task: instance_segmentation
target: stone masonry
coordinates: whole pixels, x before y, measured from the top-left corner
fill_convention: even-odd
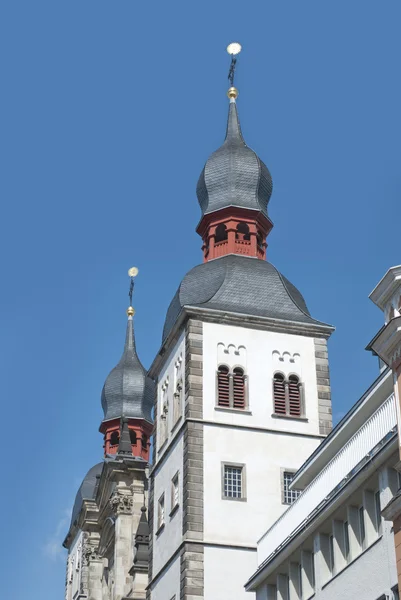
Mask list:
[[[329,368],[327,345],[327,340],[324,338],[314,338],[315,349],[316,371],[317,380],[318,402],[319,424],[319,432],[324,435],[329,434],[332,429],[332,411],[331,394]]]

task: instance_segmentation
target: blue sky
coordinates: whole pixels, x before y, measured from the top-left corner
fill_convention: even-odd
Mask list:
[[[399,262],[399,211],[401,191],[400,139],[401,135],[400,34],[401,4],[395,0],[280,1],[178,2],[16,0],[0,6],[2,215],[0,240],[2,263],[1,323],[2,409],[3,436],[1,559],[3,597],[16,599],[51,600],[64,597],[64,555],[61,547],[76,489],[87,470],[102,457],[100,392],[105,378],[119,358],[124,342],[128,285],[127,269],[134,264],[140,268],[135,295],[137,344],[144,364],[148,367],[159,347],[165,311],[183,274],[201,261],[200,239],[194,231],[200,215],[195,193],[196,181],[207,157],[223,141],[227,111],[227,43],[238,39],[243,45],[236,82],[240,92],[238,106],[245,140],[267,163],[275,184],[269,212],[276,226],[269,237],[268,257],[303,293],[313,316],[337,326],[329,345],[333,393],[333,411],[337,421],[377,375],[377,362],[363,349],[382,324],[382,317],[367,296],[388,267]]]

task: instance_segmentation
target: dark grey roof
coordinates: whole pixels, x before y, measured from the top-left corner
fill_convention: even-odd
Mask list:
[[[267,215],[267,206],[272,193],[272,178],[266,166],[259,158],[254,151],[247,147],[242,135],[238,117],[236,104],[233,99],[230,103],[226,137],[222,146],[209,157],[202,172],[197,185],[197,196],[203,215],[230,206],[242,207],[259,211]]]
[[[82,506],[83,500],[93,500],[95,497],[97,486],[98,477],[100,476],[104,463],[100,462],[91,468],[86,475],[83,480],[80,487],[77,492],[73,508],[71,520],[71,525],[73,525],[79,515]]]
[[[120,417],[139,418],[152,422],[151,411],[154,399],[154,382],[147,376],[146,371],[139,360],[136,352],[132,317],[128,317],[126,339],[123,354],[117,366],[111,371],[106,380],[103,388],[101,400],[104,413],[104,421]]]
[[[163,334],[163,340],[168,336],[184,306],[200,307],[228,312],[265,317],[294,322],[325,325],[311,317],[303,297],[297,288],[286,279],[271,263],[258,259],[232,254],[198,265],[186,274],[179,287],[171,303],[167,312]]]

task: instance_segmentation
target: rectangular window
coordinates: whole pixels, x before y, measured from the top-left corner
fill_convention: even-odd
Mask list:
[[[235,465],[230,465],[224,464],[223,485],[223,498],[241,499],[245,498],[244,483],[243,478],[244,480],[243,466]]]
[[[291,504],[298,498],[301,493],[301,490],[293,489],[291,490],[289,487],[294,477],[294,473],[286,471],[283,472],[282,492],[283,504]]]
[[[398,586],[397,584],[396,586],[392,588],[393,598],[393,600],[400,600]]]
[[[381,535],[382,531],[382,521],[381,510],[380,497],[380,493],[378,490],[375,494],[375,503],[376,523],[376,528],[378,535]]]
[[[173,477],[172,481],[171,494],[171,512],[172,512],[178,507],[179,503],[179,475],[178,473]]]
[[[359,521],[359,542],[362,550],[365,549],[366,545],[365,521],[364,516],[364,507],[362,506],[358,509]]]
[[[165,502],[164,495],[163,493],[158,502],[158,530],[165,525]]]
[[[347,563],[349,562],[350,558],[350,549],[349,530],[348,521],[345,521],[343,525],[344,525],[344,547],[345,559]]]

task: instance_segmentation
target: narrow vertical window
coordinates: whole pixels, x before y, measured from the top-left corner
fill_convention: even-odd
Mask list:
[[[274,414],[286,414],[286,405],[285,382],[284,375],[280,373],[275,373],[273,380],[273,388],[274,410]]]
[[[350,561],[350,547],[349,532],[348,521],[345,521],[343,525],[344,527],[344,545],[345,559],[347,563]]]
[[[245,407],[245,377],[243,369],[239,368],[235,368],[233,371],[233,408],[244,409]]]
[[[362,550],[364,550],[366,546],[366,540],[365,525],[364,512],[364,508],[365,507],[361,506],[358,511],[359,523],[359,539],[360,545]]]
[[[300,495],[301,491],[296,489],[290,489],[290,485],[294,477],[294,473],[286,471],[284,471],[282,477],[283,478],[282,483],[282,488],[283,486],[282,492],[283,504],[292,504]]]
[[[240,499],[245,498],[244,490],[243,473],[243,467],[241,466],[224,465],[223,482],[223,497],[225,498]]]
[[[158,530],[159,530],[164,526],[165,520],[165,508],[164,495],[163,493],[158,502]]]
[[[130,439],[131,445],[136,445],[137,441],[137,439],[136,432],[134,430],[130,429],[129,431],[130,435]]]
[[[229,407],[230,405],[230,400],[229,371],[228,367],[222,365],[218,367],[217,378],[217,386],[218,402],[218,406]]]
[[[179,505],[179,475],[178,473],[173,477],[172,481],[171,490],[171,515]]]
[[[380,497],[380,493],[378,490],[375,494],[375,503],[376,523],[376,528],[378,535],[381,535],[382,531],[382,521],[381,510]]]
[[[288,380],[289,396],[289,414],[292,416],[301,416],[301,394],[299,378],[295,375],[290,375]]]
[[[336,574],[335,573],[334,549],[334,540],[333,535],[329,535],[329,568],[332,575]]]

